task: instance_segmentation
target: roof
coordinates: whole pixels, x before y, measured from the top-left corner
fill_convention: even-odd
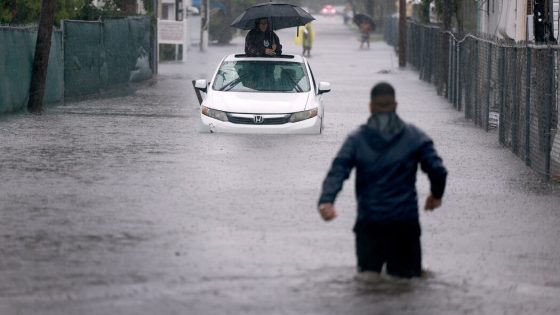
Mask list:
[[[287,61],[301,63],[303,62],[303,57],[300,55],[283,55],[272,57],[260,57],[248,56],[244,54],[229,54],[224,60],[224,61],[228,61],[251,60],[258,60],[263,61],[261,60],[280,61]]]

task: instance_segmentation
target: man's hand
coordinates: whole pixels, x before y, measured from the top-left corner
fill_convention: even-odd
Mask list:
[[[336,218],[337,214],[333,204],[331,203],[324,203],[319,205],[319,211],[322,218],[326,221],[330,221]]]
[[[425,206],[424,209],[428,211],[432,211],[437,208],[441,206],[442,202],[442,200],[434,197],[431,195],[429,195],[426,200]]]
[[[275,51],[274,49],[266,48],[265,50],[265,54],[271,56],[275,55]]]

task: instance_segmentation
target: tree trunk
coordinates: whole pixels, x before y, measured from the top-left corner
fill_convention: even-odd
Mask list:
[[[400,0],[399,3],[399,67],[402,68],[406,67],[406,41],[407,37],[406,30],[407,27],[406,22],[406,0]]]
[[[49,57],[56,4],[56,0],[42,0],[40,17],[35,50],[34,60],[32,68],[32,73],[29,93],[28,110],[33,113],[41,113],[43,110],[43,100],[45,89]]]

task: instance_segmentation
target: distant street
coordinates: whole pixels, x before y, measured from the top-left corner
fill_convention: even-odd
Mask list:
[[[314,24],[316,36],[310,60],[316,79],[331,82],[332,92],[325,95],[325,128],[321,136],[197,134],[198,103],[190,81],[210,77],[224,55],[243,52],[243,38],[236,38],[229,46],[210,46],[205,54],[192,45],[186,62],[160,63],[158,76],[140,85],[134,94],[72,103],[49,108],[44,115],[17,114],[0,116],[0,315],[33,314],[44,315],[253,314],[257,315],[295,314],[560,314],[560,186],[544,183],[512,153],[498,143],[497,130],[486,132],[470,123],[412,69],[400,70],[393,49],[380,41],[373,42],[371,50],[360,50],[356,27],[343,25],[341,17],[318,17]],[[355,219],[354,183],[348,180],[337,202],[339,217],[331,223],[322,222],[316,209],[321,184],[331,162],[347,134],[367,120],[370,87],[383,79],[396,87],[399,115],[429,132],[450,173],[443,207],[432,213],[421,212],[423,256],[427,277],[411,281],[356,275],[352,227]],[[295,28],[278,32],[286,54],[302,53],[294,44]],[[429,192],[428,180],[420,173],[418,185],[419,198],[423,201]]]

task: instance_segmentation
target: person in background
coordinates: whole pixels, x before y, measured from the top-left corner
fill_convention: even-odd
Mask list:
[[[295,41],[296,44],[301,45],[302,45],[303,49],[302,54],[305,57],[310,57],[310,52],[313,45],[314,38],[315,36],[313,28],[311,23],[309,23],[304,26],[300,26],[298,29],[297,34]]]
[[[352,19],[352,13],[353,11],[352,4],[351,2],[347,2],[343,10],[343,21],[345,25]]]
[[[388,275],[405,278],[420,277],[422,272],[421,259],[420,229],[417,192],[415,188],[418,165],[428,176],[432,193],[426,198],[424,210],[431,211],[441,206],[447,177],[447,172],[434,147],[432,139],[418,128],[401,120],[396,113],[397,104],[393,87],[389,83],[382,82],[371,88],[369,105],[371,114],[367,122],[349,135],[336,156],[323,183],[318,205],[320,215],[326,221],[333,220],[337,215],[334,205],[337,196],[353,168],[356,168],[355,183],[358,213],[354,229],[355,234],[358,271],[380,273],[385,264]]]
[[[368,50],[370,47],[370,35],[372,27],[370,22],[366,20],[362,20],[359,26],[361,37],[360,49],[364,49],[364,44],[366,44]]]
[[[245,41],[245,54],[251,56],[263,57],[264,56],[274,56],[282,54],[282,46],[280,43],[279,37],[273,32],[267,18],[263,18],[257,20],[254,28],[248,32]]]

